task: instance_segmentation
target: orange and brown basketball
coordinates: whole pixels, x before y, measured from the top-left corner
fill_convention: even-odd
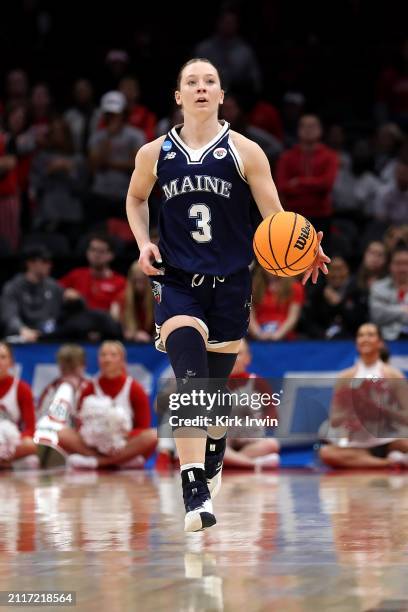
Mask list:
[[[264,269],[273,274],[282,277],[295,276],[301,274],[311,266],[317,254],[318,248],[318,243],[316,230],[308,220],[300,214],[282,211],[271,215],[264,219],[258,227],[255,233],[253,243],[254,250],[257,260]]]

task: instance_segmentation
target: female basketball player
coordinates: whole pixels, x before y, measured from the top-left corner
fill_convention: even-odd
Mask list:
[[[158,350],[166,350],[178,381],[190,390],[198,379],[227,379],[233,367],[242,337],[246,334],[251,300],[251,280],[248,266],[253,258],[252,245],[253,231],[250,220],[250,201],[253,196],[263,217],[282,210],[266,156],[258,145],[236,132],[229,131],[229,125],[218,118],[219,105],[223,103],[224,94],[216,68],[207,59],[192,59],[183,66],[179,74],[174,100],[183,109],[184,123],[175,127],[166,135],[142,147],[137,154],[126,203],[128,219],[140,250],[140,267],[151,278],[154,297]],[[180,461],[184,500],[186,509],[185,531],[196,531],[216,524],[210,493],[219,489],[223,456],[225,449],[225,428],[204,430],[179,427],[174,432]],[[160,241],[158,247],[149,239],[149,216],[147,199],[157,179],[162,190],[163,198],[159,222]],[[305,273],[304,282],[311,276],[315,283],[320,269],[325,273],[328,260],[320,247],[314,265]],[[178,415],[182,424],[183,412],[180,408]]]
[[[399,424],[408,423],[407,415],[408,404],[406,379],[401,372],[382,361],[381,354],[384,346],[379,329],[374,323],[364,323],[358,330],[355,344],[360,358],[356,365],[340,372],[333,399],[328,436],[330,442],[321,448],[320,455],[323,462],[332,467],[343,468],[382,468],[397,464],[408,466],[408,440],[381,436],[381,431],[386,430],[385,423],[387,418],[400,420],[394,423],[398,432]],[[350,379],[359,379],[353,386]]]

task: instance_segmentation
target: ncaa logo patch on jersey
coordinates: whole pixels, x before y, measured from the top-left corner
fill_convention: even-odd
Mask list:
[[[227,155],[227,151],[225,148],[219,147],[221,148],[216,148],[213,153],[213,156],[217,159],[222,159]]]
[[[152,285],[152,289],[153,297],[156,303],[160,305],[162,298],[162,285],[158,282],[153,280]]]
[[[165,155],[164,160],[170,160],[175,158],[176,156],[176,152],[170,152]]]
[[[165,140],[162,145],[162,150],[166,152],[171,150],[172,148],[172,142],[168,140]]]

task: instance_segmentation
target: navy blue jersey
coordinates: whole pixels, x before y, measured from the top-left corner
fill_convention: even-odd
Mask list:
[[[242,163],[229,135],[229,124],[224,122],[222,129],[213,140],[199,150],[193,150],[183,143],[179,135],[180,126],[173,128],[167,135],[161,149],[156,173],[162,192],[162,201],[159,217],[159,248],[165,262],[176,268],[187,272],[214,275],[228,275],[248,266],[253,258],[252,242],[253,228],[251,221],[251,192],[243,174]]]

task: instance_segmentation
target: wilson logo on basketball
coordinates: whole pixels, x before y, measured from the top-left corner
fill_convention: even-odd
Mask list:
[[[300,234],[295,243],[294,248],[298,249],[299,250],[303,250],[307,243],[310,233],[310,226],[311,228],[310,222],[306,220],[306,222],[305,226],[301,228]]]

